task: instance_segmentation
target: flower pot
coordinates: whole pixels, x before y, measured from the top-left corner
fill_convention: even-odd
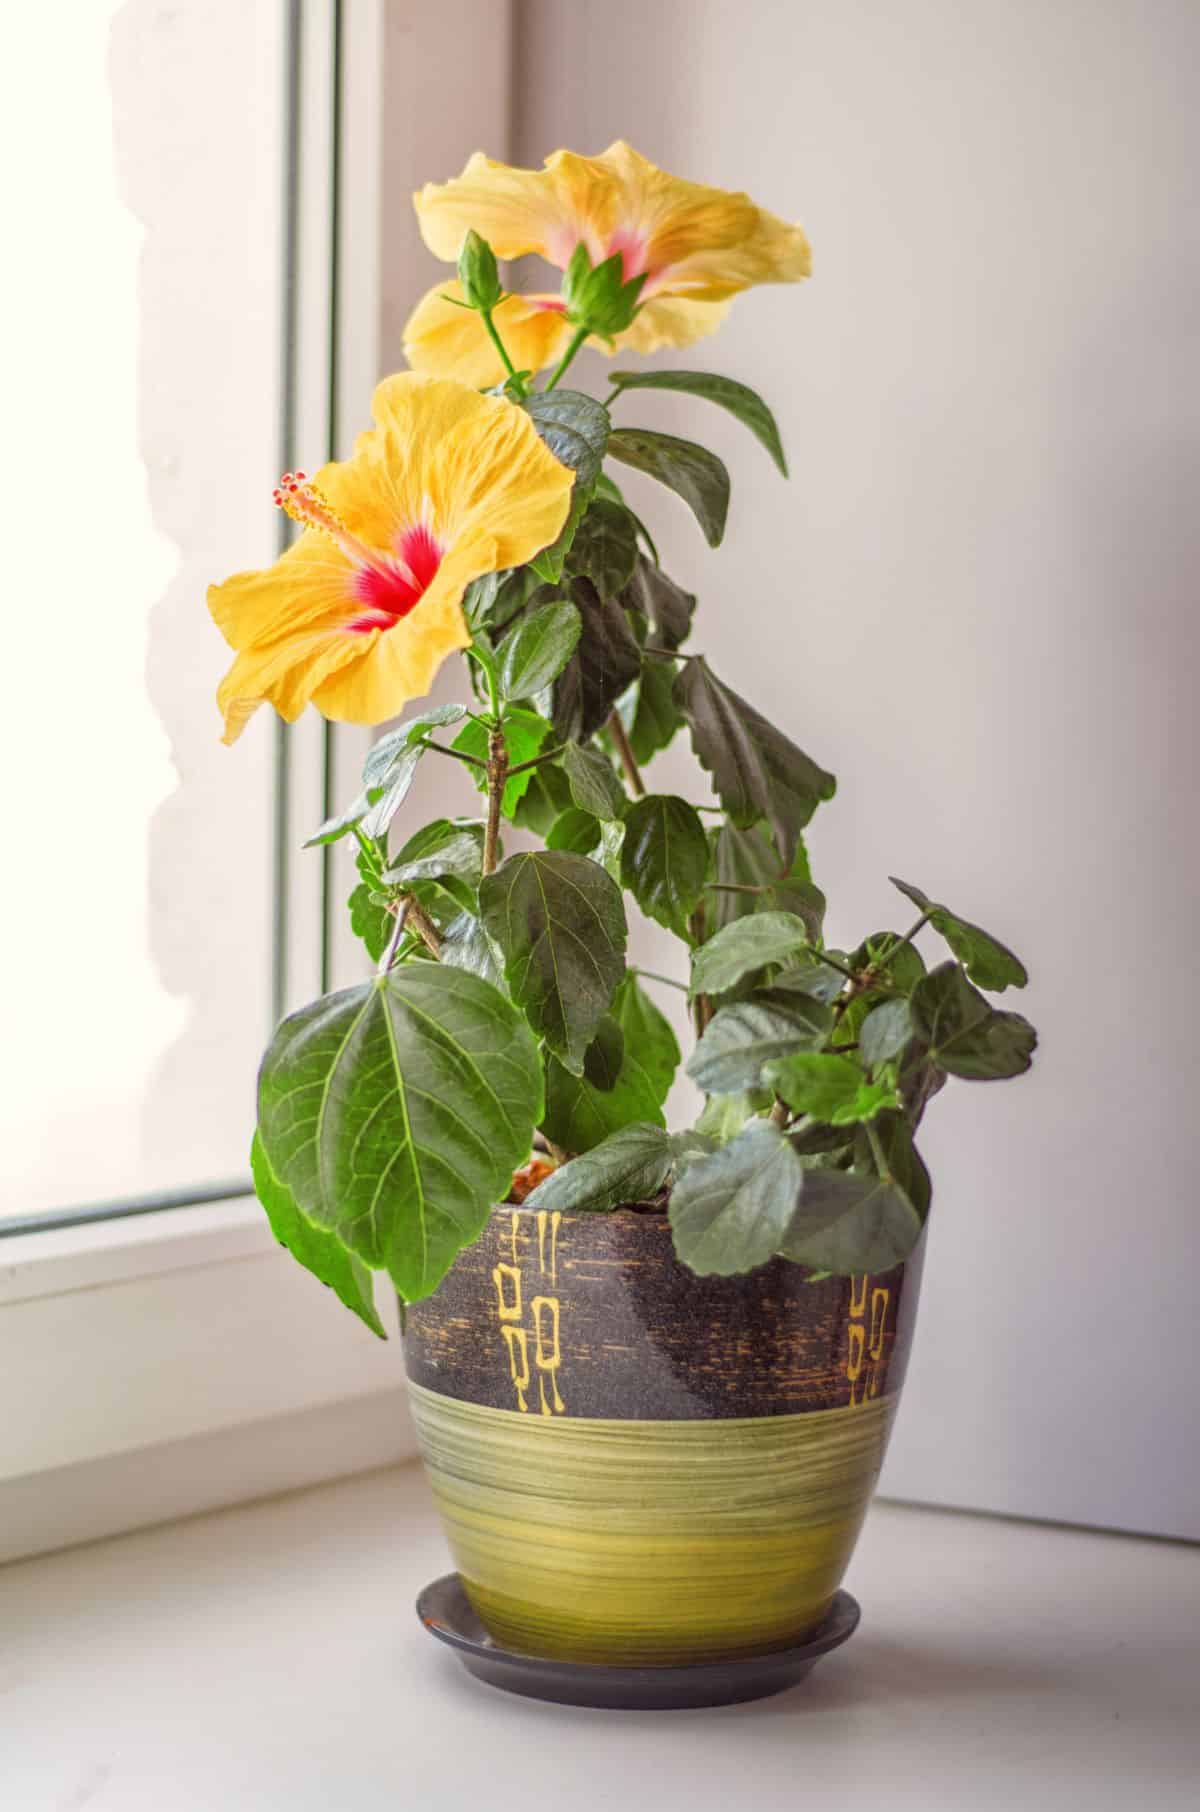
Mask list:
[[[498,1644],[540,1656],[607,1664],[689,1664],[759,1654],[793,1645],[822,1623],[843,1575],[879,1472],[911,1342],[924,1242],[908,1262],[884,1274],[808,1282],[805,1270],[781,1259],[739,1278],[696,1277],[675,1258],[666,1214],[645,1209],[570,1216],[502,1206],[477,1244],[464,1251],[435,1295],[408,1310],[405,1353],[418,1439],[457,1567],[472,1605]]]

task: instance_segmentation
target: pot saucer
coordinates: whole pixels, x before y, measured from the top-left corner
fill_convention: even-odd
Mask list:
[[[858,1625],[861,1607],[849,1593],[839,1590],[824,1621],[801,1643],[783,1650],[729,1660],[680,1665],[605,1665],[546,1658],[502,1647],[488,1634],[469,1602],[457,1572],[432,1581],[418,1596],[416,1607],[422,1624],[431,1634],[454,1649],[468,1672],[488,1684],[513,1693],[562,1704],[613,1709],[677,1709],[711,1707],[749,1701],[780,1693],[805,1678],[819,1659],[848,1640]]]

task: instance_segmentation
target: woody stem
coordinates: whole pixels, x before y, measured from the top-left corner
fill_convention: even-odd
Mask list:
[[[486,774],[488,805],[482,865],[482,872],[485,876],[494,872],[497,862],[502,800],[508,773],[508,761],[507,748],[502,729],[494,728],[489,731]]]
[[[615,709],[610,715],[606,727],[617,750],[630,789],[636,797],[645,797],[646,788],[624,725],[618,713]]]

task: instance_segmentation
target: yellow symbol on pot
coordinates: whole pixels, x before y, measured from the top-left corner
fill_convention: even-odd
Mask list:
[[[542,1413],[548,1415],[552,1412],[546,1403],[544,1381],[544,1375],[549,1375],[554,1413],[563,1413],[565,1408],[558,1390],[556,1374],[561,1364],[559,1336],[560,1305],[557,1298],[540,1296],[533,1299],[530,1306],[534,1324],[535,1342],[535,1362],[539,1370]],[[546,1337],[543,1319],[543,1310],[549,1323],[550,1337]]]
[[[522,1296],[520,1271],[514,1266],[500,1262],[494,1269],[492,1275],[497,1294],[498,1315],[502,1322],[513,1321],[519,1322],[522,1318]],[[506,1300],[505,1286],[506,1282],[511,1282],[512,1290],[512,1301]]]
[[[528,1336],[533,1335],[533,1366],[537,1370],[541,1413],[546,1416],[565,1413],[557,1376],[562,1360],[560,1341],[560,1301],[556,1295],[536,1295],[528,1304],[529,1320],[526,1324],[519,1246],[519,1216],[514,1210],[510,1224],[512,1262],[497,1262],[492,1272],[500,1331],[505,1341],[511,1379],[519,1412],[528,1412],[527,1392],[532,1378]],[[555,1284],[557,1273],[557,1244],[561,1214],[542,1211],[537,1214],[539,1274]]]
[[[552,1288],[557,1283],[557,1244],[558,1232],[562,1217],[560,1212],[540,1210],[537,1214],[539,1257],[539,1270],[542,1276],[546,1275],[545,1239],[548,1222],[550,1233],[550,1261],[549,1271]]]
[[[520,1411],[526,1412],[528,1407],[525,1394],[530,1382],[530,1373],[528,1359],[528,1337],[525,1329],[506,1323],[500,1328],[507,1347],[510,1371]]]
[[[850,1407],[880,1395],[884,1379],[883,1361],[890,1290],[882,1287],[871,1288],[869,1326],[867,1320],[869,1275],[850,1278],[848,1346],[845,1374],[850,1387]]]

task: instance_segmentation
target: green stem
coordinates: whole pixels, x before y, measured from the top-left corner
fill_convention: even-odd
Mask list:
[[[527,389],[511,359],[493,320],[491,309],[480,309],[479,311],[488,334],[508,374],[523,398],[527,393]]]
[[[928,911],[923,913],[921,917],[914,925],[874,966],[877,971],[884,969],[898,953],[900,949],[910,944],[932,917],[933,907]]]
[[[577,328],[560,362],[545,387],[546,392],[552,391],[570,366],[589,334],[589,328],[585,325]]]
[[[428,738],[423,738],[419,740],[423,748],[436,752],[481,769],[486,768],[485,761],[465,751],[448,747]]]
[[[537,766],[544,762],[554,759],[561,755],[567,744],[559,744],[551,749],[523,762],[509,767],[507,771],[510,777]]]
[[[392,966],[405,929],[409,906],[409,902],[407,898],[395,908],[395,924],[391,935],[378,963],[376,972],[379,977],[386,976]]]
[[[810,954],[853,981],[859,979],[853,969],[837,960],[824,951],[810,945],[806,947]]]
[[[890,1183],[894,1181],[887,1158],[879,1138],[878,1132],[872,1122],[868,1120],[864,1124],[874,1160],[881,1180]]]
[[[646,787],[638,765],[627,733],[618,712],[614,709],[605,725],[617,750],[630,789],[638,799],[646,796]]]
[[[685,993],[689,992],[687,985],[663,974],[639,967],[634,967],[631,972],[640,977],[652,980],[671,987]]]

